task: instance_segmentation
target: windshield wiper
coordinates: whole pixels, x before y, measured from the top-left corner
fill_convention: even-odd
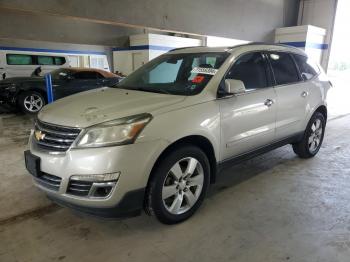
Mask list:
[[[118,86],[118,84],[113,85],[109,86],[109,87],[113,88],[117,88],[129,90],[133,90],[147,92],[151,92],[165,94],[172,94],[172,93],[166,90],[160,89],[155,89],[140,87],[136,88],[124,86]]]
[[[116,83],[112,85],[110,85],[107,87],[114,88],[119,88],[118,85],[120,83]]]
[[[148,92],[160,93],[165,94],[171,94],[170,92],[162,89],[154,89],[139,87],[141,88],[137,88],[133,90]]]

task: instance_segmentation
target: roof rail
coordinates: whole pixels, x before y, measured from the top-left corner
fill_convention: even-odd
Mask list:
[[[291,48],[299,50],[297,47],[292,46],[284,44],[276,43],[260,42],[249,42],[251,43],[242,44],[230,47],[228,48],[231,50],[238,47],[254,45],[264,45],[277,46]]]
[[[200,46],[192,46],[184,47],[176,48],[169,50],[169,52],[174,51],[175,51],[191,48],[205,47],[207,46],[202,46],[204,45]]]
[[[298,50],[300,50],[296,47],[284,44],[277,43],[261,42],[251,42],[249,43],[241,44],[233,46],[229,46],[228,45],[227,50],[232,50],[232,49],[245,46],[260,45],[278,46],[283,47],[290,48]],[[181,50],[190,48],[207,47],[202,45],[200,46],[192,46],[186,47],[176,48],[169,50],[169,52]]]

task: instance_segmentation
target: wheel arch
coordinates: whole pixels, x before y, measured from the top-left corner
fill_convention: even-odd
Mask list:
[[[325,104],[319,104],[318,106],[312,107],[312,110],[308,111],[308,113],[304,120],[303,129],[304,130],[306,129],[307,125],[314,114],[317,112],[321,113],[325,118],[325,119],[327,122],[328,112],[327,108]]]
[[[21,88],[17,93],[15,97],[15,101],[16,103],[20,102],[18,100],[20,95],[26,92],[29,92],[34,91],[39,93],[44,97],[45,101],[46,104],[48,102],[47,97],[46,91],[45,91],[42,89],[35,87],[37,88],[33,87],[35,88]]]
[[[326,121],[327,121],[328,114],[327,107],[324,105],[319,106],[317,109],[316,109],[314,113],[316,112],[320,112],[324,116]]]
[[[217,167],[217,162],[215,154],[214,148],[210,140],[203,136],[199,135],[190,135],[177,140],[172,143],[166,147],[158,157],[153,166],[149,177],[148,182],[151,180],[152,176],[154,173],[154,171],[160,163],[162,159],[168,155],[171,152],[177,148],[178,148],[184,145],[193,145],[198,147],[205,153],[208,158],[210,166],[210,182],[211,184],[215,183],[216,179]]]

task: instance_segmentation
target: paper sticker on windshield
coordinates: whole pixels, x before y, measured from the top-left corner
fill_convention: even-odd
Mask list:
[[[204,74],[211,75],[215,75],[218,71],[218,69],[210,68],[196,67],[192,69],[191,73]]]
[[[206,78],[203,76],[198,76],[198,75],[192,79],[192,82],[198,84],[199,84]]]

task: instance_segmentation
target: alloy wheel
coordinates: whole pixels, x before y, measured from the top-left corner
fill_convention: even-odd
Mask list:
[[[177,161],[169,171],[165,179],[162,190],[162,195],[163,203],[168,212],[175,215],[183,214],[189,210],[194,206],[201,194],[203,188],[204,180],[204,173],[203,168],[200,162],[196,159],[192,157],[188,157]]]
[[[24,100],[24,106],[26,110],[32,113],[38,112],[43,106],[44,103],[42,99],[39,95],[33,94],[26,96]]]
[[[310,152],[313,153],[317,151],[321,143],[322,136],[323,132],[323,127],[320,119],[316,119],[312,125],[311,126],[311,132],[308,140],[308,144]]]

